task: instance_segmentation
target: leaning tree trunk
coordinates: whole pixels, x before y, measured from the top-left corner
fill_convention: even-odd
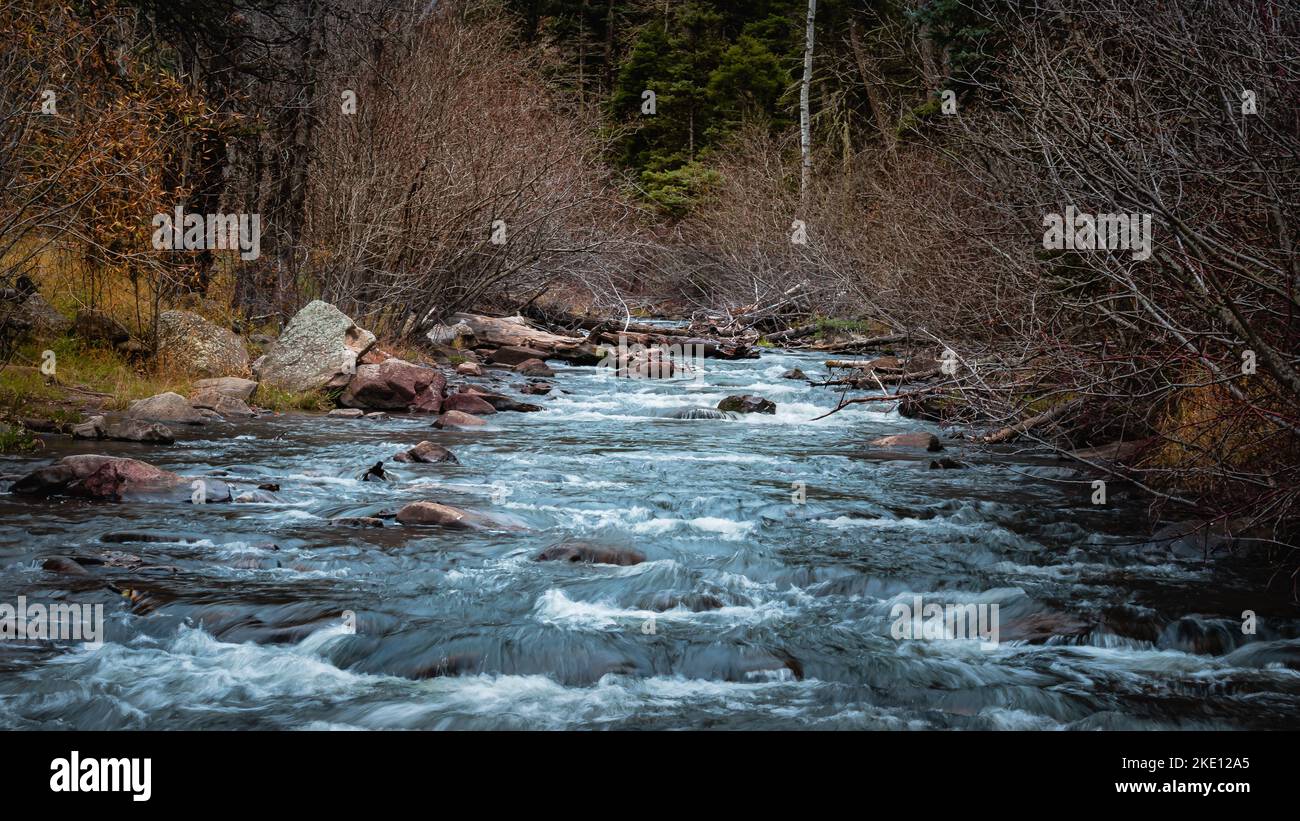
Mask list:
[[[801,198],[806,198],[809,186],[812,166],[811,153],[811,133],[809,103],[813,60],[816,0],[808,0],[808,9],[803,73],[800,97],[800,136],[802,161],[800,187]]]

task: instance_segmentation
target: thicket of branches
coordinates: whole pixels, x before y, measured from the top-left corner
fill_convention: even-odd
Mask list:
[[[880,83],[880,61],[853,60],[853,37],[868,32],[900,45],[878,52],[927,74],[923,30],[864,13],[840,47],[877,106],[861,120],[866,140],[839,143],[822,128],[815,188],[801,199],[793,135],[751,128],[734,137],[709,204],[675,228],[693,240],[690,253],[657,262],[705,302],[762,303],[795,283],[807,283],[800,322],[817,313],[871,318],[962,358],[960,375],[923,392],[931,413],[993,429],[1039,418],[1015,435],[1063,447],[1147,440],[1126,476],[1151,490],[1170,516],[1205,515],[1243,531],[1267,522],[1282,540],[1300,518],[1300,276],[1295,215],[1300,199],[1300,18],[1293,4],[1188,1],[1136,11],[1122,0],[976,4],[965,6],[987,33],[963,53],[968,72],[953,66],[955,51],[934,56],[947,87],[959,90],[957,114],[917,113],[914,88]],[[1126,252],[1043,250],[1044,217],[1069,207],[1090,213],[1150,213],[1153,221],[1153,256],[1143,261]],[[789,241],[794,218],[807,222],[807,245]]]
[[[0,134],[7,150],[0,164],[6,187],[0,204],[3,286],[13,284],[51,242],[84,251],[88,284],[78,295],[89,305],[105,284],[127,278],[137,289],[134,316],[120,316],[144,339],[159,305],[207,296],[216,276],[230,279],[235,311],[257,321],[284,317],[313,296],[330,299],[392,331],[413,331],[458,309],[539,288],[554,281],[606,278],[611,248],[630,233],[630,210],[618,201],[594,123],[571,114],[544,80],[540,57],[521,48],[499,3],[470,1],[430,3],[402,0],[111,0],[74,8],[50,0],[3,0],[0,15],[5,41],[17,44],[0,58]],[[240,262],[232,254],[159,252],[151,246],[151,218],[178,206],[189,212],[260,214],[263,229],[260,259]],[[58,99],[58,114],[41,113],[46,88]]]

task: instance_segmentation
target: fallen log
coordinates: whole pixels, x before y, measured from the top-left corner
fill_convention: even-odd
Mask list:
[[[1009,441],[1036,428],[1054,421],[1067,414],[1083,404],[1082,398],[1076,398],[1041,413],[1037,414],[1022,421],[981,437],[979,441],[986,444],[996,444]]]
[[[812,323],[765,336],[766,341],[772,343],[786,342],[810,336],[816,333],[819,327],[818,323]]]
[[[549,352],[554,351],[559,348],[575,346],[584,341],[582,337],[560,335],[537,329],[531,326],[521,317],[489,317],[481,315],[465,313],[457,313],[452,316],[450,324],[462,322],[469,326],[478,340],[494,347],[508,346],[534,349]]]
[[[904,366],[889,364],[881,360],[888,360],[899,361],[894,357],[879,357],[868,360],[827,360],[824,365],[829,369],[843,368],[898,373],[904,370]]]

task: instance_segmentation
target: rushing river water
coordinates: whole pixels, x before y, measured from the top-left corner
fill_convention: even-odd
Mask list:
[[[781,377],[792,366],[820,373],[820,356],[767,351],[760,360],[709,363],[703,384],[609,379],[593,368],[562,368],[541,413],[497,413],[478,431],[441,432],[420,416],[358,421],[293,414],[181,430],[175,447],[90,443],[52,436],[40,457],[0,459],[0,473],[17,474],[72,452],[130,455],[181,473],[224,477],[240,491],[277,482],[274,502],[204,505],[32,500],[0,492],[0,600],[103,602],[107,624],[103,646],[0,641],[0,727],[15,728],[1259,728],[1300,727],[1300,641],[1286,601],[1262,595],[1263,578],[1145,547],[1141,503],[1116,492],[1104,507],[1091,504],[1092,487],[1053,458],[969,453],[951,441],[945,454],[971,461],[969,470],[929,470],[932,454],[869,447],[875,436],[927,428],[883,404],[857,405],[814,423],[838,394]],[[1000,640],[895,640],[893,609],[919,595],[929,602],[999,605]],[[375,515],[425,498],[490,513],[524,529],[463,531],[398,526],[360,529],[330,523],[335,517]],[[637,548],[647,561],[631,566],[534,561],[543,549],[566,539]],[[460,464],[389,464],[396,482],[357,482],[364,468],[426,438],[451,448]],[[757,393],[777,402],[778,413],[715,421],[664,418],[683,407],[709,407],[736,393]],[[42,570],[48,556],[97,557],[110,549],[133,553],[161,569],[94,567],[87,578]],[[153,534],[159,542],[104,541],[122,532]],[[1242,635],[1241,612],[1258,612],[1257,634]],[[133,602],[104,586],[104,581],[135,593]]]

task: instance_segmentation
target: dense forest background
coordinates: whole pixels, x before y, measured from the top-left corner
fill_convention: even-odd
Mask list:
[[[1042,445],[1148,442],[1129,477],[1162,503],[1209,512],[1222,525],[1267,523],[1281,541],[1300,518],[1300,263],[1297,259],[1300,131],[1300,10],[1292,0],[1129,2],[1125,0],[478,0],[0,0],[0,286],[19,298],[37,288],[61,311],[104,310],[147,346],[159,308],[187,304],[245,331],[275,326],[310,298],[329,300],[391,338],[412,338],[462,308],[570,315],[707,314],[735,332],[772,335],[807,326],[906,336],[961,359],[960,373],[916,400],[929,417],[1014,431]],[[150,218],[182,204],[189,211],[261,214],[261,257],[154,250]],[[1155,251],[1148,260],[1121,253],[1043,250],[1043,217],[1071,206],[1090,213],[1151,213]]]

